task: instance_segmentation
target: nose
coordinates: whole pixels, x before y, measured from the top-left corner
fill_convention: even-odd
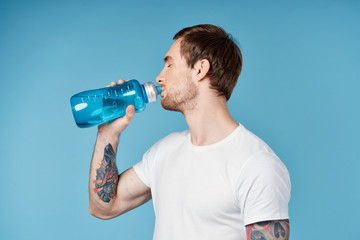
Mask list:
[[[164,68],[156,78],[156,82],[159,84],[162,84],[164,81],[164,73],[163,75]]]

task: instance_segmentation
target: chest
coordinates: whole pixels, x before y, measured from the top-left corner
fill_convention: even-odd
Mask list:
[[[214,216],[236,211],[236,203],[234,195],[234,186],[232,172],[234,167],[230,163],[229,156],[221,152],[198,152],[186,151],[180,149],[171,153],[167,154],[157,163],[162,164],[156,167],[156,178],[153,195],[153,200],[158,209],[165,211],[179,212],[184,213],[207,217],[208,216]]]

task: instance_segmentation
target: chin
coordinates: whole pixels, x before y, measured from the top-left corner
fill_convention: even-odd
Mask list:
[[[176,111],[181,112],[181,110],[179,109],[178,105],[172,102],[168,103],[170,102],[166,101],[167,100],[163,98],[161,101],[161,103],[162,107],[166,110],[172,111]]]

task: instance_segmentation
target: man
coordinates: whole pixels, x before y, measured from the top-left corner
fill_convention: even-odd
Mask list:
[[[241,72],[242,62],[241,52],[230,36],[222,28],[211,25],[198,25],[181,30],[174,37],[175,41],[164,58],[165,66],[156,80],[162,87],[161,104],[165,109],[182,112],[189,126],[189,131],[173,133],[154,144],[144,155],[142,160],[131,168],[118,175],[115,163],[115,158],[119,135],[131,121],[134,114],[133,106],[128,107],[125,116],[110,123],[99,126],[97,139],[92,161],[89,186],[90,198],[90,214],[102,219],[111,219],[143,204],[152,198],[156,217],[154,236],[155,240],[194,239],[214,239],[218,240],[253,239],[289,239],[288,205],[291,185],[287,169],[268,145],[232,118],[227,107],[227,102]],[[119,85],[125,81],[119,80]],[[118,84],[112,81],[111,85]]]

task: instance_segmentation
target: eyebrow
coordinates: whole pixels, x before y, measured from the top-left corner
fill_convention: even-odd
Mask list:
[[[169,61],[169,60],[173,60],[174,59],[170,56],[165,56],[164,61],[165,63]]]

